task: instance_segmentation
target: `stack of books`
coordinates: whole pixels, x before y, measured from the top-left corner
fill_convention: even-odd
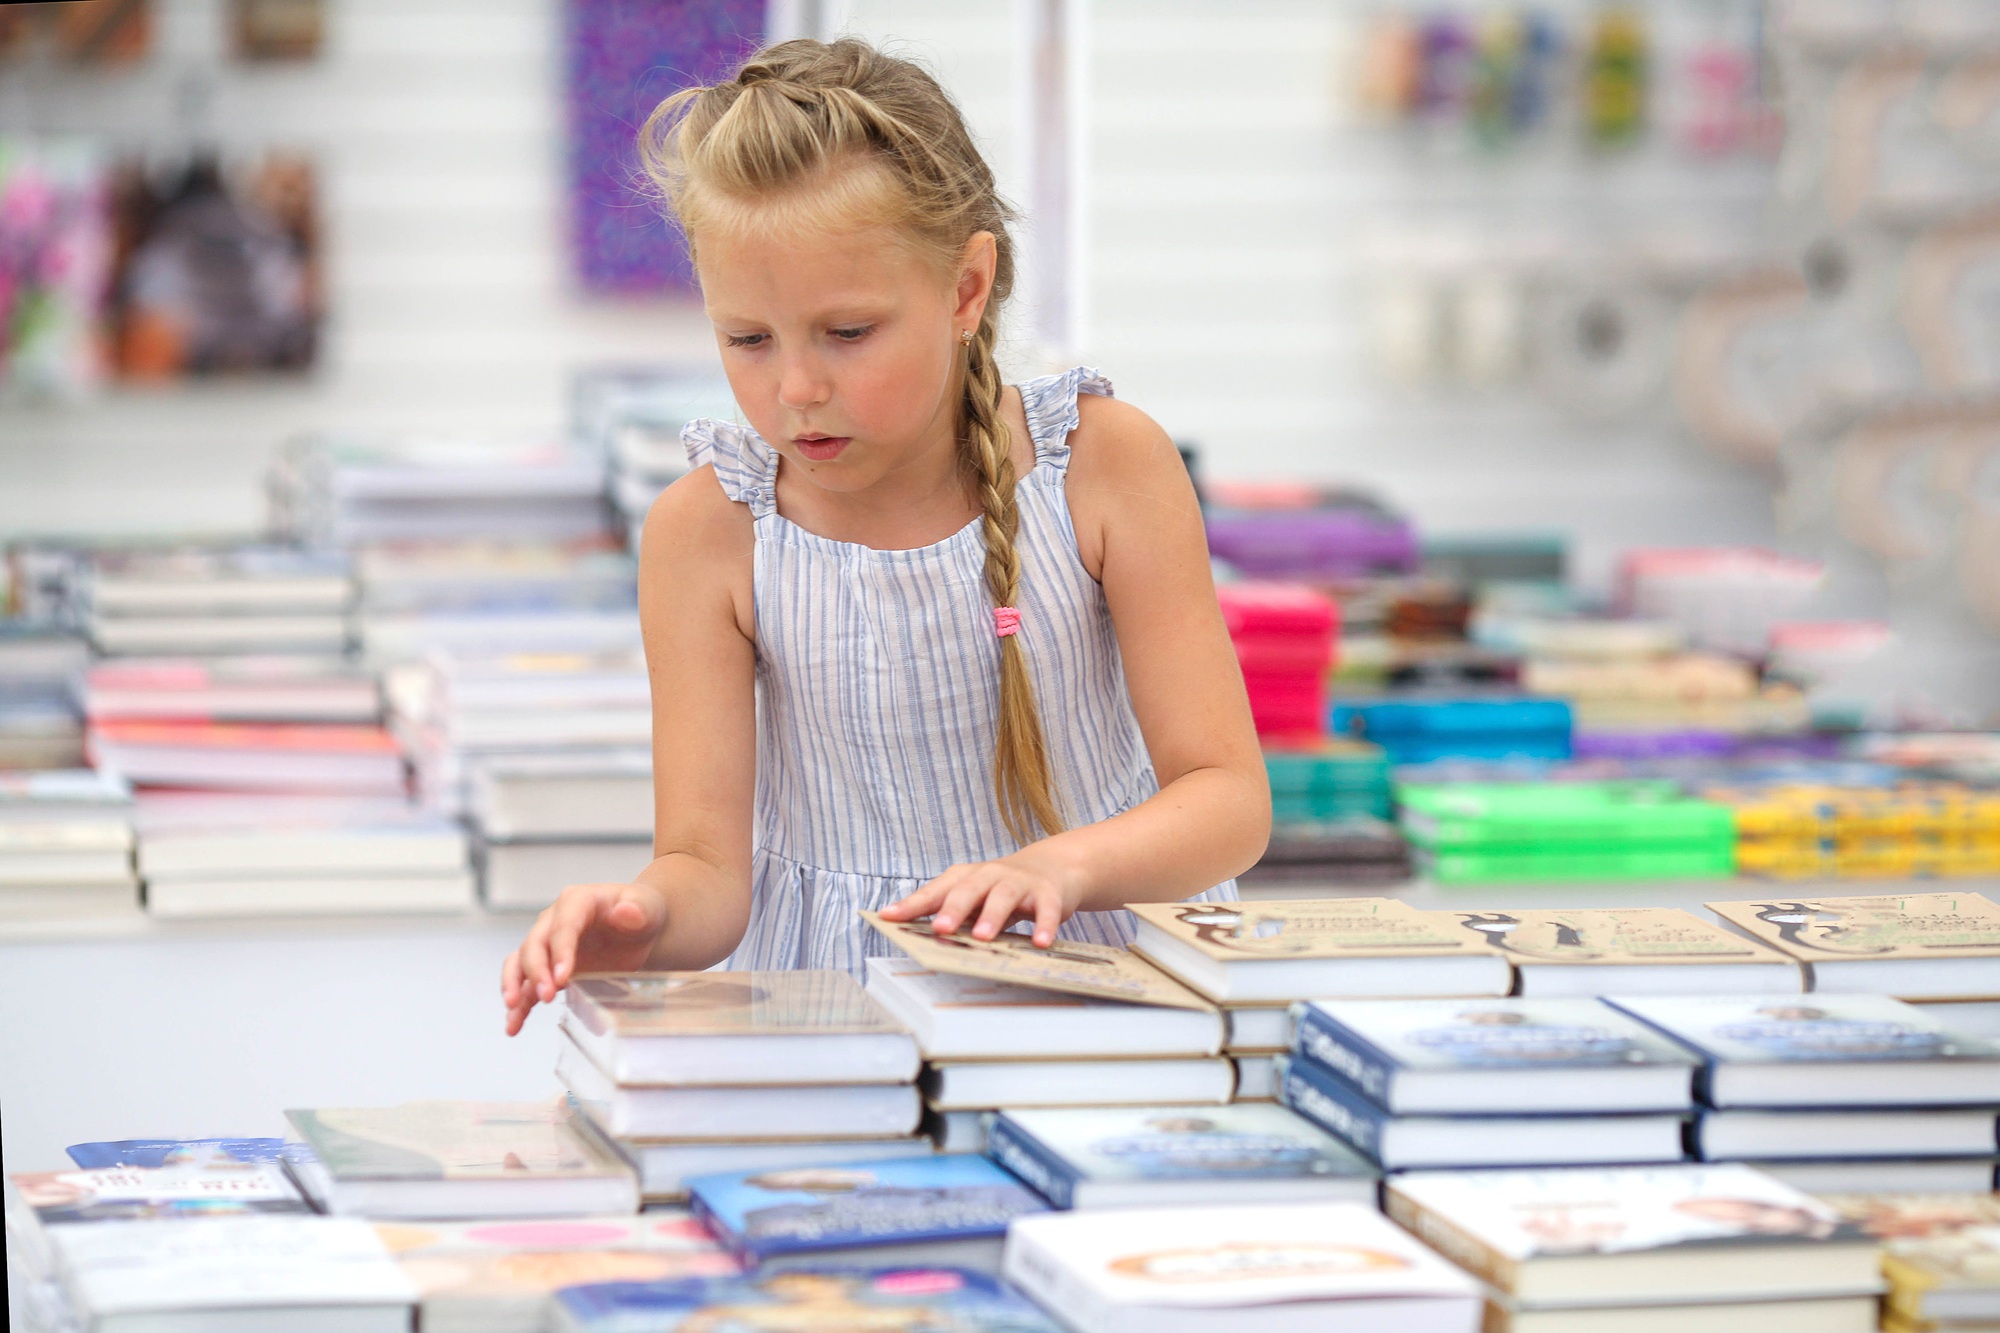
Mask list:
[[[261,723],[131,720],[108,720],[92,724],[87,737],[87,755],[96,767],[113,771],[141,787],[187,788],[239,792],[276,792],[402,798],[408,790],[402,753],[388,731],[374,724]]]
[[[1872,1333],[1876,1326],[1880,1252],[1874,1239],[1823,1203],[1749,1166],[1684,1165],[1603,1169],[1410,1173],[1388,1182],[1384,1205],[1390,1217],[1487,1285],[1487,1333],[1597,1333],[1601,1330],[1702,1330],[1706,1333]]]
[[[285,1112],[292,1134],[305,1149],[284,1154],[284,1165],[306,1196],[323,1212],[385,1220],[438,1220],[582,1217],[637,1213],[641,1204],[636,1179],[628,1164],[564,1100],[520,1103],[422,1101],[387,1107],[289,1109]]]
[[[1705,904],[1730,926],[1804,965],[1813,993],[1885,995],[1941,1007],[1941,1012],[1962,1016],[1951,1026],[1993,1030],[2000,1004],[2000,906],[1977,892],[1955,892],[1785,899]]]
[[[1639,548],[1624,553],[1617,576],[1617,595],[1622,609],[1631,615],[1677,623],[1697,645],[1753,657],[1762,656],[1769,646],[1774,625],[1797,618],[1797,610],[1824,582],[1824,566],[1752,548]]]
[[[1222,1025],[1217,1011],[1190,997],[1192,1007],[1131,1003],[1053,990],[1031,983],[1035,964],[1060,962],[1021,951],[1019,981],[1007,982],[934,970],[912,957],[869,958],[868,994],[915,1035],[925,1062],[923,1078],[931,1132],[946,1151],[983,1151],[988,1116],[1000,1107],[1223,1104],[1230,1100],[1235,1074],[1221,1057]],[[1062,954],[1095,952],[1099,946],[1057,945]]]
[[[1958,1190],[1993,1188],[1996,1146],[1996,1108],[2000,1108],[2000,1042],[1952,1031],[1926,1010],[1884,996],[1815,994],[1798,996],[1621,996],[1612,1003],[1698,1054],[1704,1063],[1697,1082],[1703,1108],[1690,1133],[1695,1155],[1706,1161],[1752,1161],[1801,1188],[1819,1192]]]
[[[1403,830],[1420,852],[1421,864],[1442,884],[1552,880],[1697,879],[1728,878],[1734,869],[1734,823],[1727,806],[1686,796],[1675,783],[1661,781],[1616,781],[1555,784],[1477,784],[1408,785],[1399,789]]]
[[[1224,584],[1217,589],[1223,616],[1241,665],[1254,723],[1260,736],[1279,738],[1317,737],[1325,731],[1326,678],[1333,667],[1339,617],[1337,603],[1307,587],[1275,583]]]
[[[633,559],[604,536],[563,542],[521,540],[503,532],[485,540],[365,546],[354,555],[359,589],[358,639],[364,659],[379,668],[420,661],[433,652],[485,655],[530,651],[604,651],[635,646],[639,640],[636,606],[636,569]]]
[[[248,547],[232,549],[102,553],[90,562],[79,588],[83,623],[97,651],[107,654],[343,653],[348,648],[354,584],[345,555],[280,547]]]
[[[541,652],[489,656],[436,652],[424,664],[421,679],[392,695],[391,726],[410,756],[423,804],[456,815],[465,810],[470,761],[492,756],[556,752],[644,751],[651,739],[650,684],[642,654],[635,647],[599,653]]]
[[[1990,1192],[1960,1193],[1822,1195],[1819,1200],[1883,1243],[1883,1274],[1890,1286],[1884,1302],[1882,1328],[1889,1333],[1931,1333],[1935,1330],[1972,1331],[2000,1329],[2000,1197]]]
[[[1480,1328],[1481,1302],[1477,1285],[1369,1206],[1356,1203],[1295,1203],[1257,1206],[1205,1206],[1063,1212],[1020,1218],[1009,1231],[1004,1270],[1007,1277],[1079,1333],[1228,1333],[1251,1328],[1263,1333],[1471,1333]]]
[[[1507,958],[1514,971],[1513,994],[1528,996],[1680,995],[1695,994],[1794,995],[1805,989],[1804,970],[1797,961],[1766,945],[1677,909],[1631,908],[1576,908],[1559,910],[1445,910],[1435,915],[1484,940]]]
[[[1393,793],[1388,755],[1379,745],[1347,739],[1329,739],[1309,746],[1265,747],[1264,758],[1272,795],[1274,821],[1279,824],[1328,821],[1355,816],[1389,817],[1392,812]]]
[[[584,975],[570,985],[556,1073],[591,1123],[633,1164],[648,1201],[684,1198],[689,1178],[718,1172],[827,1167],[930,1153],[930,1141],[916,1134],[922,1108],[916,1084],[920,1059],[915,1041],[844,972],[802,970],[790,972],[649,973]]]
[[[133,864],[133,793],[121,778],[88,770],[53,770],[26,772],[0,772],[0,921],[136,915],[139,909],[138,883]]]
[[[367,438],[324,436],[294,440],[281,451],[267,480],[274,528],[296,540],[339,546],[469,538],[562,541],[601,536],[611,528],[603,459],[557,445],[434,438]]]
[[[490,911],[538,910],[552,903],[566,885],[577,883],[630,881],[652,861],[654,813],[650,754],[640,748],[487,755],[469,763],[464,815],[476,834],[482,896]]]
[[[1734,809],[1738,830],[1737,860],[1740,873],[1776,879],[1890,878],[1903,879],[2000,875],[2000,792],[1957,782],[1904,782],[1893,786],[1839,786],[1805,783],[1757,787],[1707,786],[1702,794]]]
[[[83,711],[92,723],[123,721],[375,723],[383,712],[376,678],[344,658],[295,655],[240,656],[111,659],[82,670],[79,694]]]
[[[72,695],[72,680],[89,661],[89,645],[81,636],[46,625],[0,618],[0,770],[66,769],[80,766],[83,756],[83,726]]]
[[[1676,1162],[1683,1160],[1682,1125],[1692,1108],[1693,1057],[1677,1044],[1597,999],[1317,1000],[1299,1008],[1293,1052],[1279,1062],[1283,1104],[1334,1133],[1387,1171],[1433,1168]]]
[[[1449,759],[1567,759],[1571,753],[1573,722],[1570,704],[1560,699],[1524,698],[1481,698],[1473,699],[1352,700],[1335,703],[1328,724],[1333,733],[1368,740],[1382,747],[1395,765],[1420,764]]]
[[[627,532],[629,548],[636,553],[644,520],[659,492],[690,470],[680,433],[687,423],[698,418],[737,419],[736,405],[727,381],[719,377],[691,375],[661,368],[606,367],[579,373],[572,387],[572,430],[579,445],[603,454],[609,463],[612,499]]]
[[[476,902],[466,832],[460,825],[397,800],[159,792],[145,794],[139,802],[139,869],[150,914],[161,917],[464,913]]]

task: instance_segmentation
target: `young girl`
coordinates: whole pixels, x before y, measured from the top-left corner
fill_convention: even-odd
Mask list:
[[[509,1033],[581,971],[637,969],[840,968],[860,975],[866,955],[892,952],[857,910],[987,939],[1021,921],[1044,948],[1058,936],[1120,944],[1132,936],[1127,902],[1235,898],[1233,876],[1257,860],[1269,832],[1270,798],[1242,683],[1213,591],[1201,518],[1180,456],[1158,426],[1085,368],[1005,387],[994,358],[996,318],[1015,277],[1007,210],[953,102],[921,68],[849,40],[784,42],[753,57],[732,80],[669,98],[643,131],[651,169],[687,233],[734,397],[752,428],[701,420],[684,432],[694,470],[656,502],[643,533],[640,606],[653,690],[657,857],[633,884],[572,885],[537,921],[502,970]]]

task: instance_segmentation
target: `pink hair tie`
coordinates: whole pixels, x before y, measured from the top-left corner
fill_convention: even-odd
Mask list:
[[[997,637],[1009,637],[1017,634],[1020,622],[1020,612],[1015,607],[995,607],[994,614],[994,631]]]

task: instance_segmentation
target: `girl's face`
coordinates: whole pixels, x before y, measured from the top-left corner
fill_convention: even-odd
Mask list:
[[[704,301],[736,399],[758,434],[778,450],[795,476],[830,491],[856,493],[953,449],[963,356],[959,330],[976,326],[992,282],[992,239],[983,232],[967,248],[968,268],[956,284],[946,280],[891,228],[871,227],[783,236],[760,234],[703,235],[698,244]]]

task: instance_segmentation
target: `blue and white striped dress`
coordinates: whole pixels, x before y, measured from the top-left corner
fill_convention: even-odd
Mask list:
[[[758,705],[752,911],[746,935],[726,966],[739,969],[835,968],[862,975],[865,957],[894,951],[855,914],[895,902],[954,864],[1001,858],[1021,847],[1002,823],[992,784],[998,693],[998,662],[979,519],[938,543],[915,549],[879,550],[815,535],[776,512],[777,452],[744,425],[701,419],[682,433],[693,466],[712,464],[728,498],[749,505],[754,521],[754,600]],[[1036,465],[1018,482],[1021,638],[1037,699],[1061,808],[1072,827],[1114,816],[1155,794],[1158,785],[1131,705],[1104,592],[1080,562],[1064,486],[1079,392],[1111,395],[1110,383],[1087,368],[1020,384]],[[1121,945],[1133,936],[1130,912],[1079,913],[1061,929],[1065,938]],[[1236,898],[1233,880],[1200,895],[1205,901]]]

